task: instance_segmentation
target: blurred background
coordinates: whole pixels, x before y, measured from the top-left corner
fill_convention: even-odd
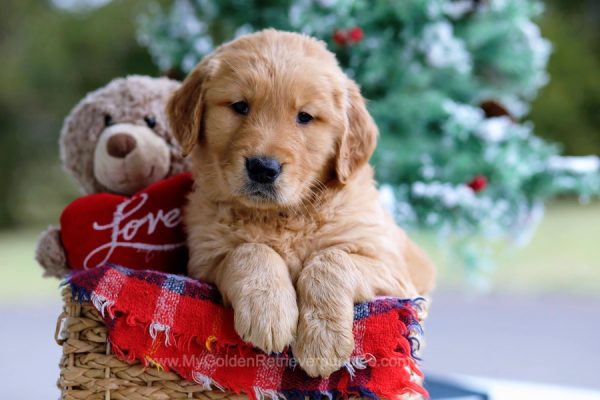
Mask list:
[[[93,1],[82,7],[76,0],[3,0],[0,6],[0,204],[0,318],[1,324],[0,375],[15,399],[55,395],[53,384],[57,377],[58,347],[52,341],[55,320],[60,311],[58,281],[43,278],[33,256],[37,235],[49,224],[56,224],[62,208],[81,194],[74,182],[61,168],[57,143],[62,121],[74,105],[88,92],[106,84],[115,77],[131,74],[158,75],[162,72],[138,40],[136,21],[147,9],[147,1]],[[428,233],[417,236],[438,260],[441,275],[428,327],[428,348],[424,356],[424,369],[438,375],[461,374],[579,386],[600,389],[600,342],[596,339],[600,331],[600,203],[592,201],[583,206],[577,197],[561,196],[546,205],[546,215],[525,248],[504,250],[494,255],[495,268],[484,285],[471,285],[459,268],[448,266],[436,240]],[[533,103],[526,119],[532,120],[537,135],[560,143],[566,155],[600,155],[600,2],[593,0],[547,0],[545,13],[536,21],[554,49],[548,65],[550,80]],[[33,369],[38,378],[22,397],[23,390]]]

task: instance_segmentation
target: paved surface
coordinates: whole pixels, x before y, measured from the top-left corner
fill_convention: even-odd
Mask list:
[[[428,341],[424,357],[424,367],[429,373],[441,375],[461,374],[579,386],[600,389],[600,297],[593,300],[553,297],[488,296],[470,298],[458,293],[443,292],[436,294],[430,317],[426,326]],[[58,374],[59,349],[52,338],[60,306],[58,298],[41,305],[0,306],[0,381],[3,399],[34,400],[58,398],[58,393],[55,384]]]
[[[57,298],[42,305],[6,306],[0,306],[0,384],[2,390],[0,398],[4,399],[27,400],[47,400],[60,398],[56,383],[59,374],[58,363],[60,356],[60,349],[56,344],[53,337],[57,318],[61,310],[61,306]]]
[[[475,296],[470,298],[460,293],[443,292],[435,294],[429,319],[426,324],[427,347],[423,355],[425,371],[437,374],[461,374],[579,386],[600,389],[600,298],[567,298],[556,296],[526,297],[515,295],[496,295],[481,297]]]

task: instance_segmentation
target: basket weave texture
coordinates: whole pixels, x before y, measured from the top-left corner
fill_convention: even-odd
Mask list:
[[[88,301],[79,302],[72,297],[70,288],[66,287],[62,292],[64,308],[57,321],[55,340],[64,350],[60,362],[60,376],[57,384],[63,400],[163,400],[192,399],[219,400],[245,400],[249,398],[247,395],[218,390],[208,390],[202,386],[186,380],[174,373],[154,368],[146,368],[138,362],[130,364],[119,359],[111,352],[110,345],[107,341],[107,330],[104,321],[92,303]],[[400,398],[406,400],[422,400],[422,396],[406,395]],[[360,397],[351,397],[347,400],[360,400]]]
[[[90,302],[80,303],[72,298],[70,288],[65,288],[62,293],[64,304],[64,311],[58,318],[55,339],[64,351],[60,363],[60,375],[58,386],[61,392],[61,400],[160,400],[183,399],[227,399],[236,400],[247,399],[247,396],[218,390],[207,390],[202,386],[183,379],[174,373],[152,368],[145,368],[139,363],[129,364],[119,359],[113,354],[107,341],[107,330],[102,318]]]

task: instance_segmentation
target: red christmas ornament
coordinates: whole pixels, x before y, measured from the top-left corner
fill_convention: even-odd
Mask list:
[[[487,187],[488,182],[486,177],[481,175],[475,177],[466,185],[468,186],[475,192],[479,192],[483,190]]]
[[[351,42],[356,43],[360,42],[363,40],[364,36],[364,31],[359,27],[353,27],[348,33],[348,37]]]
[[[364,31],[359,27],[355,27],[349,30],[338,30],[334,32],[333,37],[334,42],[341,46],[346,46],[350,44],[360,43],[364,38]]]
[[[333,35],[333,39],[338,45],[342,46],[346,46],[349,38],[348,37],[348,33],[342,30],[337,30]]]

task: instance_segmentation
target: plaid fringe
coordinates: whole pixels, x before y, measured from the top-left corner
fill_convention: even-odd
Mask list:
[[[417,364],[425,302],[424,298],[408,299],[383,297],[355,306],[354,338],[356,345],[355,351],[344,367],[326,379],[309,378],[297,365],[290,350],[278,355],[266,355],[240,339],[234,330],[232,310],[222,306],[220,294],[213,285],[184,277],[152,271],[136,271],[113,265],[108,265],[98,268],[74,272],[62,283],[71,287],[73,297],[79,301],[90,301],[106,321],[111,344],[115,354],[126,362],[140,361],[144,366],[175,371],[185,379],[197,383],[207,389],[245,393],[256,400],[344,398],[350,396],[359,396],[372,399],[397,398],[406,394],[417,394],[428,397],[421,384],[423,376]],[[247,364],[228,365],[229,360],[242,360]]]

